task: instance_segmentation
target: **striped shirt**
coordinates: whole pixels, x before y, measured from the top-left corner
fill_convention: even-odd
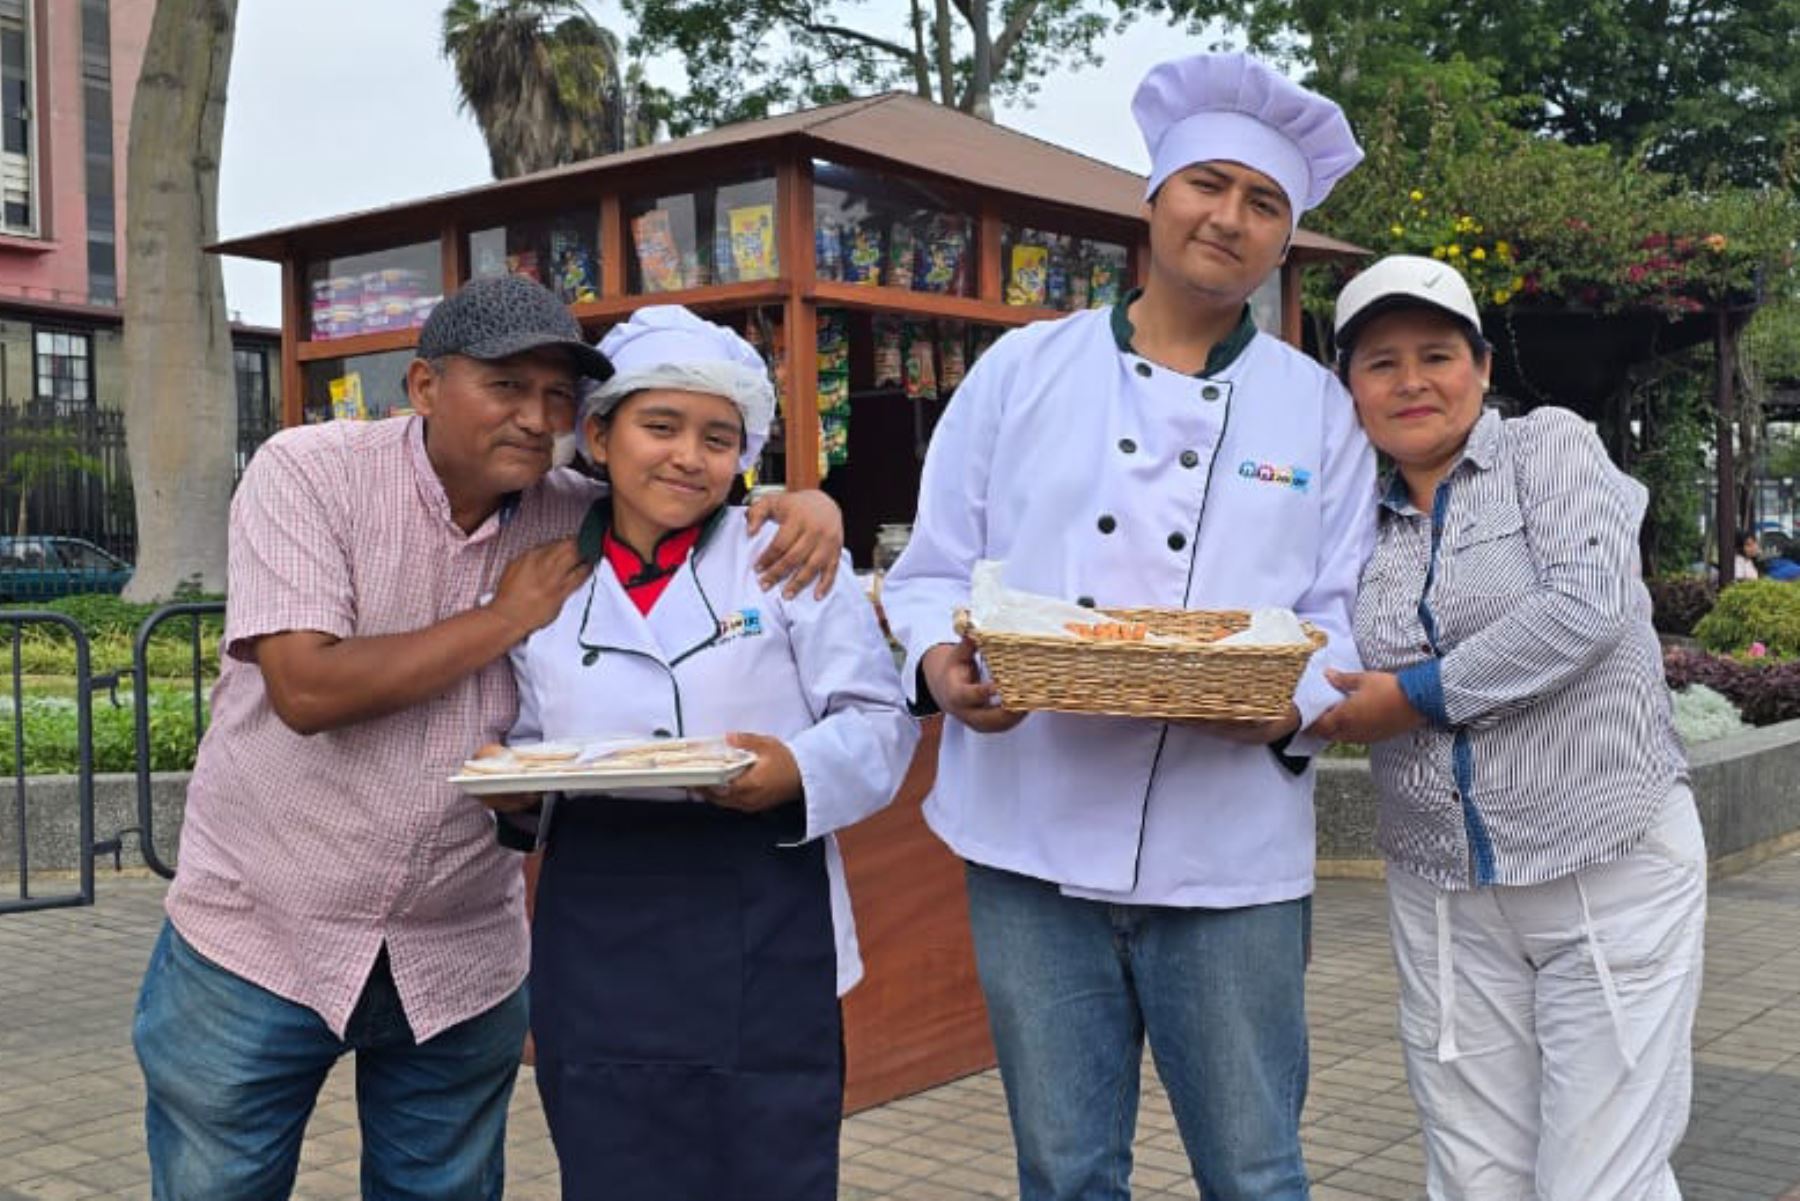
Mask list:
[[[488,812],[445,781],[476,747],[501,740],[516,716],[517,692],[504,656],[426,702],[397,713],[308,737],[295,733],[276,715],[252,652],[257,637],[306,629],[345,639],[417,631],[475,606],[519,551],[574,534],[597,488],[569,472],[554,472],[471,533],[461,531],[426,451],[419,418],[334,423],[280,433],[257,451],[233,500],[225,648],[212,714],[189,787],[177,876],[165,902],[173,924],[195,949],[227,970],[317,1013],[340,1037],[384,943],[407,1019],[419,1041],[491,1008],[521,985],[529,958],[519,859],[496,845]]]
[[[1541,883],[1625,855],[1637,844],[1673,785],[1686,777],[1638,556],[1637,533],[1648,501],[1644,488],[1613,466],[1588,424],[1567,410],[1545,407],[1514,421],[1486,411],[1470,434],[1461,459],[1437,487],[1430,515],[1417,510],[1398,476],[1384,498],[1377,547],[1363,571],[1354,624],[1366,667],[1393,672],[1428,725],[1372,747],[1372,765],[1380,796],[1377,842],[1388,861],[1448,889]]]

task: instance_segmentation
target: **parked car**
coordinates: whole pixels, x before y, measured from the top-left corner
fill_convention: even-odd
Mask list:
[[[92,543],[82,539],[56,536],[0,536],[0,601],[17,602],[43,601],[77,593],[120,593],[132,576],[133,566]]]

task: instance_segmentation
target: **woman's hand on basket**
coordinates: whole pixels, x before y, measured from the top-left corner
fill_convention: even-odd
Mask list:
[[[920,661],[920,670],[933,698],[944,712],[978,733],[999,733],[1017,726],[1027,715],[1022,711],[1011,711],[998,707],[998,691],[992,683],[981,678],[974,642],[965,636],[959,643],[936,646],[925,652]]]
[[[1170,723],[1240,744],[1265,745],[1274,743],[1298,730],[1301,718],[1299,710],[1290,702],[1288,714],[1280,718],[1247,721],[1196,719],[1175,721]]]
[[[1320,716],[1309,731],[1334,741],[1368,744],[1382,741],[1410,731],[1424,724],[1424,718],[1412,705],[1393,673],[1373,671],[1347,673],[1327,669],[1327,681],[1347,695],[1344,700]]]

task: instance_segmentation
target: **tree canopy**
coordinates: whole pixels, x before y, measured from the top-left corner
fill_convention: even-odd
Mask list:
[[[1498,96],[1511,98],[1510,119],[1521,129],[1550,134],[1573,145],[1605,146],[1697,185],[1779,183],[1800,139],[1800,54],[1794,53],[1794,32],[1800,25],[1799,0],[1469,0],[1163,0],[1179,16],[1221,21],[1241,29],[1251,48],[1307,67],[1316,83],[1361,116],[1395,79],[1485,80]]]
[[[921,96],[990,119],[993,99],[1027,100],[1050,74],[1100,65],[1101,42],[1140,14],[1160,8],[1156,0],[908,0],[907,6],[869,8],[855,0],[624,0],[624,7],[638,24],[630,46],[639,54],[674,52],[687,63],[688,91],[675,102],[671,128],[677,134],[898,87],[912,90]]]

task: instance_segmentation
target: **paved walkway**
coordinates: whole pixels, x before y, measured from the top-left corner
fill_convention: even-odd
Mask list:
[[[0,1201],[146,1196],[139,1078],[128,1040],[135,988],[160,919],[160,883],[102,875],[96,908],[0,917]],[[1792,854],[1714,886],[1708,942],[1706,987],[1698,1025],[1694,1119],[1677,1164],[1688,1201],[1800,1201],[1800,854]],[[1423,1195],[1419,1142],[1394,1035],[1394,980],[1387,954],[1379,884],[1327,882],[1316,903],[1316,958],[1310,977],[1313,1072],[1305,1135],[1316,1201],[1410,1201]],[[989,1072],[856,1116],[844,1126],[843,1201],[946,1201],[1015,1196],[1009,1138],[998,1079]],[[332,1075],[308,1132],[297,1197],[319,1199],[356,1197],[358,1144],[349,1064]],[[1134,1177],[1135,1197],[1192,1201],[1196,1196],[1164,1098],[1147,1071]],[[528,1071],[517,1091],[509,1137],[509,1199],[551,1199],[558,1195],[554,1162]]]

